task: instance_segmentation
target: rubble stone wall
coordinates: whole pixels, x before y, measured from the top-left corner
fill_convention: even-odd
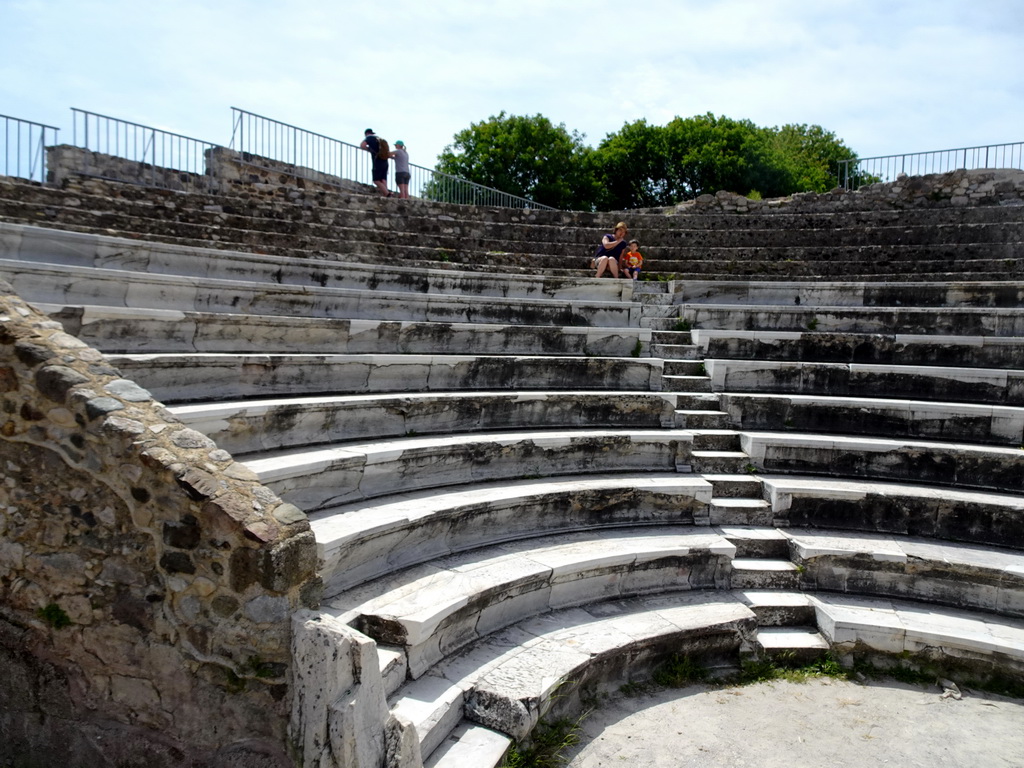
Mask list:
[[[182,425],[144,390],[121,377],[101,356],[21,301],[6,283],[0,283],[0,676],[0,741],[3,758],[33,759],[25,765],[193,765],[291,766],[287,745],[292,613],[318,600],[315,544],[305,515],[256,482],[253,474],[203,435]]]
[[[848,210],[881,210],[932,207],[960,207],[982,205],[1024,205],[1024,171],[994,169],[962,170],[912,177],[902,176],[894,182],[881,182],[863,186],[856,190],[835,189],[826,193],[806,192],[778,199],[752,200],[737,194],[722,191],[714,195],[704,195],[674,207],[676,213],[724,212],[729,213],[815,213]]]

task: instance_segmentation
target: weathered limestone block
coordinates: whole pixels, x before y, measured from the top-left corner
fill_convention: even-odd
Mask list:
[[[302,749],[302,765],[311,768],[380,768],[385,762],[385,730],[389,716],[374,642],[329,615],[300,610],[292,618],[293,634],[292,649],[295,686],[290,729],[293,737]],[[398,768],[413,764],[397,762]]]

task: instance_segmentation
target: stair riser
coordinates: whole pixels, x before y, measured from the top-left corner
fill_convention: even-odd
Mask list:
[[[736,459],[722,457],[724,458],[692,458],[691,460],[693,471],[699,473],[744,474],[749,463],[749,458]]]
[[[747,538],[727,536],[728,541],[736,546],[736,557],[743,558],[770,559],[789,559],[788,539],[782,538],[761,539],[757,538]]]
[[[688,414],[676,413],[676,427],[682,429],[728,429],[731,425],[728,414],[717,412],[706,414]],[[722,450],[739,450],[739,442],[737,438],[734,444]]]
[[[795,572],[774,572],[746,571],[733,569],[731,579],[731,589],[764,589],[797,590],[799,586],[799,575]]]
[[[712,503],[710,511],[710,518],[711,524],[716,526],[727,525],[758,526],[769,526],[773,524],[774,518],[770,508],[761,510],[747,510],[719,507]]]
[[[723,434],[711,434],[698,432],[694,436],[692,447],[693,450],[711,451],[741,451],[739,435],[737,433]],[[694,425],[689,425],[688,429],[694,429]]]
[[[759,626],[766,627],[789,626],[803,626],[815,624],[815,610],[811,605],[797,607],[793,606],[757,606],[752,608],[758,621]]]

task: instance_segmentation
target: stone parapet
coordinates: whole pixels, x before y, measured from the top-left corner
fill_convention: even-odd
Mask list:
[[[967,170],[962,169],[944,173],[910,177],[902,173],[895,182],[880,182],[862,186],[856,190],[835,189],[826,193],[804,192],[780,199],[754,200],[726,191],[720,191],[714,195],[707,194],[674,207],[674,213],[772,213],[821,212],[851,210],[875,210],[936,207],[961,207],[981,205],[1024,205],[1024,171],[1009,169],[989,169]]]
[[[161,741],[205,764],[215,752],[235,747],[254,756],[246,765],[288,765],[283,724],[287,720],[291,614],[318,601],[315,542],[305,515],[256,482],[255,475],[201,434],[185,426],[135,383],[122,378],[98,351],[70,336],[0,284],[0,456],[4,470],[0,497],[0,583],[5,596],[0,612],[0,662],[5,680],[26,679],[25,689],[0,692],[11,745],[17,745],[20,717],[43,721],[52,734],[87,740],[82,730],[60,724],[99,718],[106,734],[130,730],[135,736],[111,746],[105,757],[150,754],[154,746],[143,743],[159,731]],[[195,706],[205,707],[208,716],[197,716]],[[67,694],[41,696],[47,688]]]

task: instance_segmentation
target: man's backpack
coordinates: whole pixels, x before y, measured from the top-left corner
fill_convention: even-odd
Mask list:
[[[380,137],[378,137],[378,147],[377,158],[385,160],[389,158],[390,151],[390,147],[387,141]]]

